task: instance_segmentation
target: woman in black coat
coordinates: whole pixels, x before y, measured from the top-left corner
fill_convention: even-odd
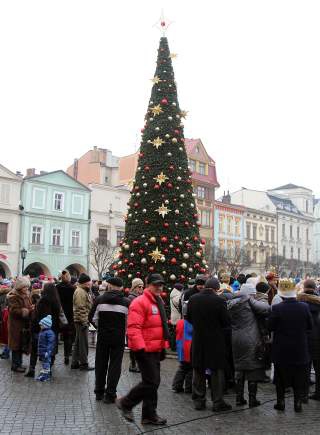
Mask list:
[[[313,322],[313,326],[308,336],[308,340],[309,350],[312,362],[315,372],[315,379],[316,383],[315,388],[315,392],[310,397],[310,399],[320,401],[320,298],[316,292],[316,286],[315,281],[311,279],[307,279],[304,283],[304,291],[297,296],[298,301],[307,303],[309,307],[312,316]],[[309,377],[311,370],[311,365],[310,363]]]
[[[272,354],[275,370],[275,380],[277,395],[277,402],[274,406],[275,410],[284,411],[285,407],[285,389],[292,385],[294,392],[294,408],[296,412],[302,412],[302,400],[305,394],[306,388],[308,381],[308,373],[310,361],[310,357],[308,343],[308,332],[312,330],[312,317],[308,305],[297,301],[293,283],[287,280],[280,283],[279,294],[283,302],[273,306],[269,320],[269,328],[273,333]]]

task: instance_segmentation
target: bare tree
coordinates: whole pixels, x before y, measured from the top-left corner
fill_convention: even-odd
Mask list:
[[[90,242],[91,264],[96,271],[100,280],[104,274],[105,274],[111,265],[115,260],[116,254],[118,250],[118,247],[113,247],[109,241],[106,243],[102,243],[97,237],[95,240]]]
[[[211,252],[209,259],[209,269],[214,272],[218,272],[220,270],[225,270],[230,272],[234,276],[240,273],[243,268],[249,267],[252,263],[252,261],[249,254],[245,248],[235,249],[231,250],[231,252],[226,249],[222,249],[217,247],[214,247]]]

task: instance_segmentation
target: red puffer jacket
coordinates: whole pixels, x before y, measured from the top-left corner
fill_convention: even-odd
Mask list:
[[[129,308],[128,319],[128,326],[127,331],[129,348],[134,351],[142,350],[143,349],[147,352],[160,352],[169,345],[167,343],[164,339],[162,323],[160,313],[154,296],[147,288],[142,295],[133,300]]]

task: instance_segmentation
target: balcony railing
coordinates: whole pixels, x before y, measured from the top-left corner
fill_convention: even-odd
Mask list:
[[[60,254],[64,253],[64,246],[56,245],[50,245],[49,250],[50,253],[55,253]]]
[[[83,254],[83,250],[82,247],[70,247],[69,250],[69,254],[72,255],[81,255]]]
[[[44,245],[42,244],[34,244],[30,243],[28,248],[29,252],[44,252]]]

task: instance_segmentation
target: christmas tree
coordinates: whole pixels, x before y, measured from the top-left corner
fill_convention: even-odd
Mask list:
[[[133,278],[139,277],[143,279],[150,273],[161,273],[166,280],[168,290],[176,281],[185,282],[193,278],[199,273],[205,273],[207,268],[203,255],[204,240],[200,240],[198,218],[192,187],[192,180],[185,148],[182,119],[186,117],[186,112],[180,109],[172,64],[172,60],[176,55],[170,53],[167,38],[162,36],[159,45],[156,70],[154,75],[152,91],[143,129],[137,170],[133,183],[126,221],[125,235],[121,245],[118,262],[114,265],[115,273],[123,279],[126,286],[130,286]]]

